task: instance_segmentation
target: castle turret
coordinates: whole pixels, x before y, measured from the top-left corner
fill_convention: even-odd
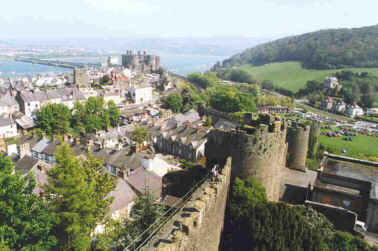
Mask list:
[[[226,161],[227,156],[232,156],[232,175],[235,177],[239,176],[246,177],[252,176],[259,180],[266,190],[266,193],[269,200],[277,201],[279,196],[279,173],[285,166],[287,148],[286,139],[286,126],[285,122],[278,120],[273,121],[273,118],[268,115],[263,115],[258,121],[251,123],[261,123],[254,126],[250,126],[243,131],[232,131],[212,130],[208,135],[205,150],[205,155],[210,166],[217,162],[221,164]],[[250,120],[249,115],[246,115],[247,121]],[[266,124],[261,122],[269,122]]]
[[[311,125],[309,138],[308,153],[308,157],[313,159],[316,158],[318,146],[318,140],[320,133],[320,124],[318,123],[314,123]]]
[[[289,152],[288,167],[290,168],[302,171],[306,171],[306,160],[309,141],[310,127],[309,125],[304,126],[298,125],[294,125],[291,127],[289,127],[287,136],[288,142],[288,154]]]

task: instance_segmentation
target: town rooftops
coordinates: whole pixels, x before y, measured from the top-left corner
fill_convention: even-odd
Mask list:
[[[117,178],[117,181],[116,188],[111,192],[107,195],[107,198],[112,197],[114,197],[113,201],[109,207],[111,213],[113,213],[117,211],[118,210],[125,208],[130,202],[134,201],[137,197],[136,193],[134,191],[130,186],[125,180],[121,178]]]
[[[17,161],[15,165],[15,171],[21,173],[21,175],[25,175],[36,165],[39,160],[30,156],[26,155],[25,156]]]
[[[8,126],[13,125],[15,125],[15,123],[13,119],[11,118],[0,118],[0,127]]]
[[[30,150],[40,153],[42,153],[43,150],[49,145],[50,141],[49,139],[43,138]]]
[[[61,143],[60,141],[56,140],[52,141],[42,150],[42,153],[44,153],[48,155],[54,155],[55,151],[56,153],[57,148]]]
[[[0,100],[0,106],[13,106],[18,105],[18,104],[14,97],[12,97],[8,92],[7,94],[1,97]]]
[[[173,120],[184,123],[184,122],[189,121],[187,122],[193,123],[200,120],[201,119],[198,112],[196,110],[192,109],[183,114],[181,113],[176,115],[172,117]]]
[[[72,87],[70,88],[65,88],[57,89],[46,91],[22,91],[20,92],[20,96],[24,102],[46,101],[48,100],[55,99],[61,99],[64,101],[66,101],[85,100],[85,97],[81,91],[76,87]]]
[[[126,180],[133,188],[135,190],[140,194],[143,194],[147,186],[155,196],[160,196],[160,195],[162,191],[162,178],[153,172],[149,171],[148,171],[143,167],[141,167],[130,173]]]

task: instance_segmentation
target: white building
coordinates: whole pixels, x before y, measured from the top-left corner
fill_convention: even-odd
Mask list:
[[[351,105],[347,106],[347,109],[346,110],[348,115],[353,116],[351,117],[362,115],[364,114],[363,109],[356,104],[355,105]]]
[[[332,89],[336,88],[340,89],[342,86],[342,85],[338,83],[338,81],[336,77],[327,77],[324,82],[324,85],[323,83],[324,88],[328,89]]]
[[[110,56],[112,57],[108,57],[107,62],[108,66],[115,65],[119,65],[120,63],[120,58],[115,56]]]
[[[378,108],[368,108],[366,112],[368,116],[377,115],[378,115]]]
[[[6,138],[13,137],[18,135],[17,131],[17,127],[16,124],[12,118],[0,118],[0,137],[2,138]]]
[[[148,85],[131,85],[129,88],[129,95],[131,96],[132,100],[134,100],[136,104],[144,103],[149,102],[152,100],[152,86]]]
[[[335,103],[334,106],[334,110],[338,112],[344,112],[346,108],[346,106],[345,102],[341,101],[339,101]]]

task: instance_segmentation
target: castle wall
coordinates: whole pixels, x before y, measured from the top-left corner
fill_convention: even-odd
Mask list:
[[[148,243],[139,250],[144,251],[150,250],[167,251],[213,251],[218,250],[223,229],[225,210],[230,183],[231,171],[231,158],[228,158],[222,173],[223,174],[218,176],[218,183],[212,184],[209,179],[195,191],[191,199],[187,202],[182,211],[178,213],[164,225]]]
[[[232,156],[232,177],[240,176],[245,177],[252,176],[258,179],[266,189],[268,199],[274,201],[278,201],[279,197],[279,171],[285,167],[287,149],[286,138],[286,125],[281,123],[281,121],[276,121],[268,124],[262,124],[255,128],[249,130],[248,132],[244,131],[231,131],[213,130],[208,134],[208,138],[205,149],[205,155],[209,164],[212,165],[216,162],[224,163],[227,156]]]
[[[318,140],[320,133],[320,125],[317,123],[315,123],[311,125],[309,137],[308,154],[309,157],[311,158],[315,158],[317,153],[318,145]]]
[[[306,162],[308,146],[309,142],[310,126],[308,125],[304,127],[298,126],[290,127],[287,132],[289,158],[288,163],[288,167],[293,169],[302,171],[306,171]]]

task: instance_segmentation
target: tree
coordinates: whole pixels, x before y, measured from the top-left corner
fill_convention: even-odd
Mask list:
[[[43,202],[42,198],[32,193],[35,186],[35,181],[33,175],[28,175],[24,177],[17,173],[13,174],[14,168],[14,164],[10,157],[4,157],[0,153],[0,250],[51,250],[56,245],[57,240],[52,234],[52,229],[58,222],[58,218]]]
[[[267,202],[267,198],[265,188],[261,185],[259,181],[252,177],[249,177],[244,180],[236,177],[233,184],[232,188],[230,204],[230,210],[240,211],[240,207],[248,207],[253,205],[259,203]]]
[[[116,126],[118,122],[118,119],[120,115],[120,112],[118,108],[112,99],[108,103],[108,110],[110,121],[110,123],[112,126]]]
[[[225,236],[222,249],[227,250],[321,250],[322,246],[322,239],[319,233],[310,228],[305,219],[301,218],[298,212],[291,207],[283,203],[273,203],[267,202],[265,189],[255,178],[249,177],[244,180],[236,178],[232,186],[232,191],[230,197],[230,202],[226,210]]]
[[[176,93],[172,93],[174,94],[169,95],[166,101],[166,103],[167,107],[171,109],[174,112],[180,112],[183,106],[183,100],[181,95]]]
[[[332,237],[331,241],[329,242],[329,246],[330,250],[337,251],[364,251],[373,250],[368,245],[363,239],[356,236],[351,235],[350,233],[337,231]]]
[[[81,132],[84,130],[85,118],[86,113],[85,110],[85,104],[82,103],[77,101],[77,102],[74,103],[74,107],[72,111],[71,127],[75,129],[77,132]]]
[[[137,125],[134,128],[132,135],[132,139],[136,144],[137,147],[141,146],[143,143],[144,142],[148,140],[148,131],[146,127]]]
[[[123,247],[126,247],[134,240],[139,236],[156,221],[161,218],[163,214],[163,210],[161,206],[156,203],[156,195],[152,193],[150,188],[146,184],[143,194],[137,200],[131,212],[132,221],[126,218],[125,218],[121,228],[121,233],[119,237],[122,241]],[[151,230],[146,233],[138,239],[137,244],[144,240],[155,228],[151,228]],[[159,224],[155,226],[156,228]]]
[[[68,107],[62,104],[48,104],[50,105],[43,106],[37,114],[37,125],[43,129],[47,134],[59,133],[60,134],[66,133],[69,131],[71,118],[71,112]]]
[[[210,128],[212,123],[212,121],[210,117],[206,117],[206,119],[203,125],[206,127]]]
[[[57,148],[59,149],[55,155],[57,164],[47,172],[48,178],[47,183],[44,187],[46,194],[46,199],[60,219],[60,223],[54,228],[54,233],[58,240],[58,246],[60,250],[89,250],[91,241],[91,235],[97,224],[103,222],[106,209],[110,205],[110,200],[103,199],[105,194],[109,193],[111,190],[110,180],[100,168],[100,162],[94,160],[92,156],[88,155],[88,159],[82,166],[80,160],[74,157],[73,151],[66,142]]]

